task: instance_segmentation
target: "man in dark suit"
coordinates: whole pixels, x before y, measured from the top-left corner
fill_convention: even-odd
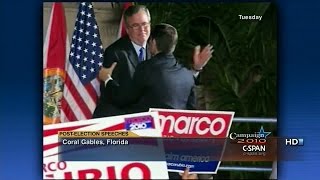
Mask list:
[[[168,24],[160,24],[155,26],[151,33],[148,43],[151,53],[153,57],[149,60],[143,62],[138,65],[133,76],[132,87],[127,87],[130,91],[122,87],[120,83],[112,79],[114,70],[117,69],[117,62],[113,63],[110,68],[104,69],[99,73],[99,77],[103,80],[106,87],[106,91],[109,91],[111,102],[119,108],[120,114],[148,111],[149,107],[156,108],[189,109],[195,109],[195,105],[194,86],[195,84],[193,75],[191,71],[181,66],[176,60],[173,54],[178,40],[178,35],[176,29],[172,26]],[[189,170],[187,168],[184,173],[179,175],[178,173],[169,173],[170,179],[197,179],[197,174],[189,174]]]
[[[160,24],[155,26],[151,33],[148,44],[153,57],[149,60],[143,62],[138,65],[134,74],[131,86],[122,87],[122,83],[112,80],[113,76],[113,70],[118,68],[115,62],[110,68],[100,72],[105,74],[100,76],[105,83],[107,91],[111,94],[110,99],[111,102],[126,113],[141,112],[146,111],[150,108],[192,109],[195,109],[194,84],[195,86],[194,78],[192,72],[178,64],[173,54],[178,40],[178,35],[176,29],[172,26],[168,24]]]
[[[126,24],[126,28],[128,36],[121,38],[108,47],[105,51],[104,58],[103,67],[109,67],[115,62],[119,63],[113,73],[113,79],[120,83],[122,87],[126,89],[132,85],[132,81],[133,75],[140,60],[141,61],[151,58],[151,56],[147,48],[147,41],[150,35],[150,16],[149,12],[147,8],[143,6],[131,6],[125,11],[124,16]],[[111,94],[106,91],[103,82],[100,89],[101,95],[93,116],[95,118],[100,117],[104,117],[121,114],[116,106],[111,102],[110,98]]]
[[[124,14],[124,18],[126,25],[126,29],[128,36],[121,38],[108,47],[105,51],[104,55],[104,59],[103,66],[107,68],[111,66],[115,62],[117,62],[117,68],[114,70],[112,78],[121,84],[121,88],[126,91],[132,91],[128,88],[132,87],[133,81],[133,75],[136,69],[137,65],[141,62],[145,60],[150,59],[151,56],[147,45],[147,41],[150,35],[150,22],[151,18],[148,9],[144,6],[132,6],[127,9]],[[118,108],[111,101],[111,96],[116,99],[115,94],[110,94],[110,91],[106,91],[103,82],[100,89],[101,91],[101,95],[93,116],[93,118],[104,117],[115,115],[119,115]],[[212,52],[212,47],[213,46],[209,45],[200,52],[200,48],[198,45],[195,49],[195,52],[193,58],[194,62],[193,69],[195,70],[194,75],[196,76],[198,73],[205,65],[211,57]],[[119,92],[117,94],[121,96]]]

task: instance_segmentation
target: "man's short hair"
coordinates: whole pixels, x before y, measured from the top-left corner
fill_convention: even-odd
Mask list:
[[[154,40],[156,41],[156,45],[159,52],[162,52],[167,54],[172,53],[174,52],[178,39],[178,34],[176,28],[171,25],[163,23],[157,25],[155,25],[151,32],[149,40],[155,39]]]
[[[128,23],[128,18],[139,12],[140,10],[144,11],[147,15],[150,23],[151,19],[151,17],[149,11],[147,7],[143,5],[131,5],[133,6],[129,6],[125,11],[124,14],[124,18],[126,25],[130,25]]]

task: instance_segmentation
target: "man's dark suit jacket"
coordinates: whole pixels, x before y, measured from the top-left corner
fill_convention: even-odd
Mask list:
[[[126,113],[140,112],[149,110],[149,108],[160,108],[183,109],[194,109],[195,107],[194,84],[195,86],[194,78],[192,72],[178,64],[174,56],[170,54],[159,53],[151,59],[143,62],[137,66],[136,71],[134,74],[132,87],[128,87],[124,88],[120,82],[110,80],[107,84],[106,89],[110,91],[111,97],[111,101],[120,108],[124,108]],[[135,105],[128,106],[132,104]]]
[[[132,86],[132,78],[138,64],[138,56],[133,46],[131,41],[128,36],[121,38],[112,44],[105,50],[104,55],[104,59],[103,66],[109,68],[113,62],[117,62],[117,65],[112,75],[113,79],[120,83],[122,88],[129,90],[127,88]],[[101,83],[100,92],[101,90],[101,95],[98,101],[97,106],[93,114],[93,118],[104,117],[115,115],[120,115],[121,113],[118,108],[113,105],[110,99],[111,93],[107,92],[105,88],[104,83]],[[151,56],[147,49],[147,59],[151,59]],[[115,96],[115,94],[111,96]],[[116,98],[118,97],[113,97]]]

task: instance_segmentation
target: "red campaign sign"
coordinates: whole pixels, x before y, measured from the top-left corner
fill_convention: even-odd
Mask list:
[[[135,173],[139,172],[142,179],[151,179],[151,171],[149,167],[150,165],[140,162],[122,163],[122,165],[120,166],[112,166],[112,165],[101,167],[103,166],[93,168],[89,168],[74,170],[66,170],[67,166],[67,162],[51,162],[47,164],[44,164],[43,169],[46,174],[45,177],[47,179],[54,179],[58,178],[67,179],[130,179],[130,175],[131,171],[136,170]],[[54,172],[59,171],[56,178],[53,173],[49,173],[51,172]]]
[[[72,152],[63,152],[58,149],[62,145],[59,141],[59,131],[68,131],[72,132],[83,131],[97,131],[101,132],[105,131],[118,132],[126,132],[126,123],[130,125],[139,122],[146,122],[145,126],[141,128],[139,126],[136,130],[130,131],[140,137],[161,137],[160,125],[158,119],[158,113],[145,112],[145,113],[130,114],[126,115],[109,117],[89,120],[47,125],[43,126],[43,179],[168,179],[168,173],[166,161],[68,161],[64,162],[59,160],[59,154]],[[148,146],[143,149],[150,148],[150,151],[159,150],[159,152],[165,156],[163,148],[152,139],[147,138],[143,140],[138,139],[130,145],[131,148],[140,147],[135,145],[143,144]],[[132,119],[138,120],[142,118],[143,121],[125,121]],[[123,148],[124,152],[128,148]]]
[[[161,109],[151,109],[148,111],[154,112],[158,112],[159,114],[160,123],[163,137],[170,137],[193,138],[208,138],[212,137],[219,138],[225,138],[228,134],[233,120],[234,112],[220,111],[201,111],[183,110]]]

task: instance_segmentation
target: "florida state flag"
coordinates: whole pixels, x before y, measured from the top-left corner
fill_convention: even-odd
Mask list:
[[[125,37],[123,36],[127,35],[126,31],[124,18],[123,15],[122,16],[119,27],[118,34],[118,38]],[[125,10],[129,7],[135,4],[133,3],[135,2],[125,2],[124,4],[123,2],[122,9],[123,14]]]
[[[62,3],[53,3],[50,20],[48,27],[45,41],[43,49],[43,89],[43,124],[52,124],[60,122],[60,109],[61,99],[63,95],[63,88],[65,76],[65,64],[68,52],[69,52],[69,44],[67,36],[66,22],[65,18],[64,9]]]

